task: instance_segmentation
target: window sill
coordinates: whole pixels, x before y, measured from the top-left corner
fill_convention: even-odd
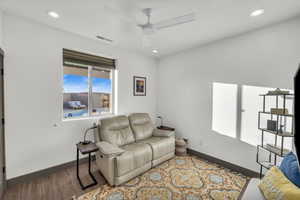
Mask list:
[[[88,117],[84,117],[72,118],[62,119],[62,122],[76,121],[87,120],[97,120],[105,118],[110,117],[116,116],[116,114],[110,113],[106,113],[108,114],[104,114],[96,116]]]

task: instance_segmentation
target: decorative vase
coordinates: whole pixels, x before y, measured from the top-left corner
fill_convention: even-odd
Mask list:
[[[175,143],[175,154],[178,156],[186,156],[187,154],[187,150],[188,140],[184,138],[176,138]]]

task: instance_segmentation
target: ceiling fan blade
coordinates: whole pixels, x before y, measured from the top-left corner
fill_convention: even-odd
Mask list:
[[[143,29],[146,25],[144,24],[137,24],[137,26]]]
[[[184,16],[177,17],[167,20],[162,21],[154,24],[154,27],[157,29],[162,29],[178,25],[191,22],[196,20],[196,16],[195,13],[189,13],[191,14],[182,15]]]

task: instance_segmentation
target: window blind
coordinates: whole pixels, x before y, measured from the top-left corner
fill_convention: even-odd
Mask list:
[[[113,59],[103,57],[85,53],[80,52],[72,50],[67,49],[63,49],[63,65],[66,66],[90,66],[106,68],[110,69],[114,69],[116,68],[115,64],[115,60]]]

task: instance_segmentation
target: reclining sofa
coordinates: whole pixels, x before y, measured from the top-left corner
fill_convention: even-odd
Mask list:
[[[144,113],[135,113],[128,116],[118,116],[110,118],[102,119],[99,122],[98,129],[95,129],[94,135],[96,143],[100,150],[96,154],[96,162],[97,166],[109,184],[115,186],[122,184],[155,166],[173,157],[175,153],[175,135],[173,131],[160,130],[155,128],[148,114]]]

